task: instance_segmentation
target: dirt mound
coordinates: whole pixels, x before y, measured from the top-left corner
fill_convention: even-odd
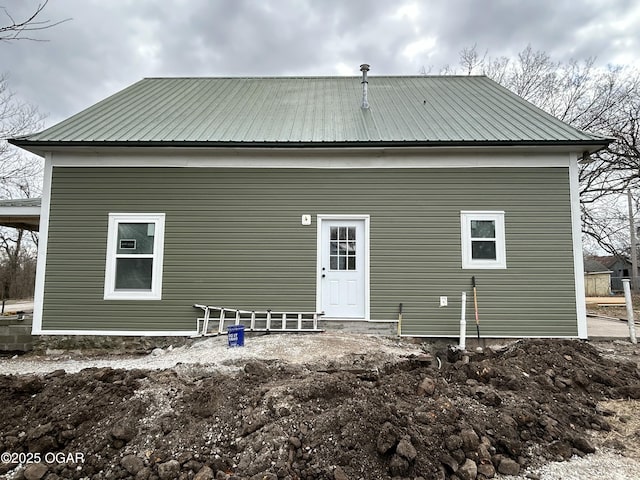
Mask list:
[[[0,452],[14,452],[13,461],[31,461],[25,470],[14,463],[0,463],[0,472],[8,478],[197,479],[307,479],[440,478],[473,479],[492,478],[496,473],[517,474],[523,467],[542,458],[554,461],[595,451],[590,431],[612,429],[606,417],[611,413],[597,406],[602,399],[640,398],[640,372],[637,364],[603,357],[592,345],[577,341],[528,340],[500,350],[468,355],[446,349],[430,357],[411,356],[399,362],[373,366],[363,355],[344,365],[294,365],[276,361],[250,361],[239,374],[224,374],[196,368],[153,371],[92,368],[71,375],[59,370],[43,376],[0,376],[0,404],[4,410],[0,423]]]

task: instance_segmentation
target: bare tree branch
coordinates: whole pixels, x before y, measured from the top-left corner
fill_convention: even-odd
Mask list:
[[[40,195],[42,168],[41,159],[27,154],[9,144],[6,139],[38,131],[42,126],[43,117],[36,108],[18,99],[9,89],[5,77],[0,75],[0,198],[28,198]],[[13,297],[28,297],[33,295],[38,235],[34,232],[0,226],[0,291],[2,298]],[[69,19],[54,22],[40,18],[49,0],[44,0],[31,15],[18,21],[6,7],[0,6],[0,42],[10,42],[14,40],[43,40],[33,37],[33,33],[48,29],[65,22]]]
[[[529,45],[513,60],[503,57],[493,58],[486,53],[479,55],[475,45],[460,52],[460,71],[449,73],[468,74],[484,74],[544,110],[578,129],[615,139],[607,149],[592,155],[589,161],[581,163],[579,177],[584,231],[586,238],[596,243],[602,249],[613,254],[628,251],[629,246],[626,214],[619,209],[618,200],[621,194],[629,189],[640,191],[640,73],[636,70],[621,67],[595,68],[595,58],[589,58],[583,61],[556,62],[546,52],[536,51]]]
[[[0,26],[0,41],[9,42],[16,40],[47,41],[29,36],[29,32],[35,32],[48,29],[61,24],[70,20],[69,18],[54,22],[50,20],[40,20],[40,15],[47,5],[49,0],[44,0],[29,17],[21,20],[16,20],[6,7],[0,6],[0,9],[8,20],[6,24]]]

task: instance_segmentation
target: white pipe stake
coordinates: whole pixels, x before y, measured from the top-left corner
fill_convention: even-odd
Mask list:
[[[459,348],[462,352],[466,350],[466,292],[462,292],[461,318],[460,323],[460,341]]]
[[[629,329],[630,339],[631,343],[637,344],[635,329],[634,315],[632,301],[630,285],[630,279],[622,279],[625,296],[627,315],[627,320]]]

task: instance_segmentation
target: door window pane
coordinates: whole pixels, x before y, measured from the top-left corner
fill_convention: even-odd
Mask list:
[[[356,270],[356,227],[330,227],[330,270]]]

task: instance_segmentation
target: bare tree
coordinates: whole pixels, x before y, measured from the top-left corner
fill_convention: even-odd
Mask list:
[[[529,45],[514,59],[477,54],[475,45],[460,52],[460,68],[466,74],[484,74],[535,105],[576,128],[614,139],[609,147],[581,161],[580,183],[584,233],[601,248],[612,254],[621,254],[628,250],[628,240],[625,241],[625,214],[617,205],[620,195],[629,188],[639,188],[640,167],[640,76],[637,70],[621,67],[595,68],[595,59],[591,58],[581,61],[558,62],[553,60],[546,52],[536,51]]]
[[[459,52],[460,58],[459,62],[464,71],[465,75],[470,75],[477,69],[482,67],[485,63],[487,59],[488,51],[486,51],[481,57],[477,50],[477,43],[472,46],[474,47],[466,48]]]
[[[42,164],[39,158],[29,155],[8,144],[7,139],[39,130],[42,126],[43,117],[36,108],[18,99],[9,88],[5,76],[0,76],[0,198],[28,198],[40,192]],[[28,296],[33,294],[33,280],[35,272],[35,247],[37,243],[37,234],[20,229],[0,227],[0,292],[3,298],[10,296]],[[17,18],[5,7],[0,6],[0,42],[8,43],[15,40],[43,40],[35,37],[34,33],[60,24],[70,19],[53,22],[42,18],[42,13],[49,0],[43,0],[32,13],[25,17]]]
[[[49,1],[45,0],[38,4],[35,10],[26,17],[18,19],[14,18],[14,16],[6,7],[0,6],[0,9],[3,13],[5,18],[2,25],[0,23],[0,41],[9,42],[16,40],[23,40],[42,41],[44,40],[31,37],[32,33],[48,29],[70,20],[69,18],[54,22],[50,20],[42,19],[42,13]]]
[[[23,194],[26,190],[33,192],[42,169],[41,161],[32,156],[28,157],[18,149],[7,143],[6,139],[36,131],[42,127],[43,117],[36,108],[18,99],[9,89],[5,77],[0,77],[0,197],[24,196]]]
[[[27,155],[9,144],[6,139],[38,130],[42,125],[42,116],[34,107],[19,100],[8,88],[5,78],[0,76],[0,198],[29,198],[40,193],[42,164],[38,157]],[[20,229],[0,227],[0,277],[2,298],[13,296],[27,297],[31,295],[33,290],[25,279],[33,277],[35,265],[35,245],[37,245],[37,234]]]

